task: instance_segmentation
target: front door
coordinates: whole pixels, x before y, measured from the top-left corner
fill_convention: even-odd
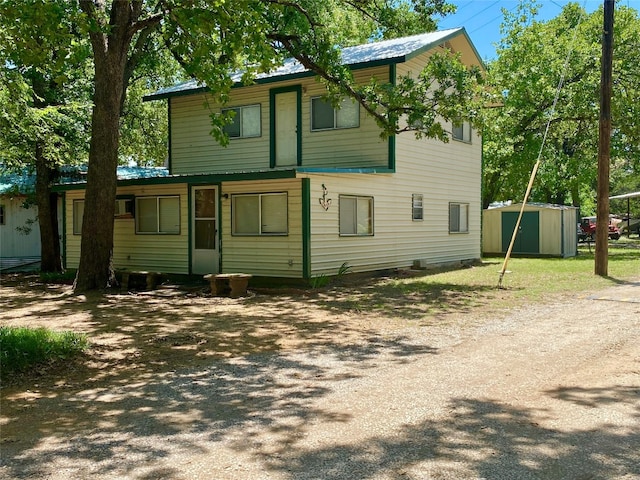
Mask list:
[[[217,188],[209,186],[193,186],[191,193],[192,203],[191,207],[192,215],[192,239],[191,243],[192,257],[192,273],[197,274],[218,273],[219,265],[219,248],[217,214]]]
[[[274,112],[273,123],[274,134],[272,138],[274,154],[274,166],[294,166],[298,164],[300,131],[299,120],[299,93],[297,89],[295,90],[278,92],[274,94],[272,108]]]

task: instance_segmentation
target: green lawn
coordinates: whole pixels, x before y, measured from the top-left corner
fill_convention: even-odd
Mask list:
[[[28,372],[39,366],[47,365],[66,360],[84,351],[88,345],[86,336],[71,332],[58,332],[43,328],[33,328],[0,326],[0,375],[3,380],[14,374]]]

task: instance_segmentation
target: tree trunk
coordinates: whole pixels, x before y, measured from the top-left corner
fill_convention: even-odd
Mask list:
[[[55,179],[57,173],[56,169],[50,167],[47,161],[43,156],[42,148],[39,142],[36,145],[36,201],[38,208],[38,217],[41,245],[41,270],[44,272],[62,272],[60,242],[58,224],[57,194],[51,192],[51,184]]]
[[[133,35],[142,29],[150,31],[159,25],[161,16],[140,26],[135,24],[141,15],[145,12],[142,1],[114,0],[110,3],[90,0],[79,0],[80,9],[99,27],[89,32],[93,53],[95,70],[94,87],[94,105],[92,119],[92,129],[82,231],[80,261],[74,289],[77,293],[89,290],[106,288],[115,284],[115,277],[112,264],[114,221],[119,141],[119,120],[122,110],[122,101],[136,61],[129,57]],[[136,47],[141,52],[148,34],[140,33]],[[105,18],[109,18],[108,25],[103,23]]]
[[[96,55],[95,62],[95,82],[94,105],[92,120],[92,129],[82,231],[80,262],[74,288],[77,293],[92,290],[106,288],[114,285],[115,281],[111,264],[112,259],[119,139],[119,123],[121,99],[123,92],[123,81],[124,64],[120,57],[126,57],[126,52],[119,57],[111,51],[103,57]]]

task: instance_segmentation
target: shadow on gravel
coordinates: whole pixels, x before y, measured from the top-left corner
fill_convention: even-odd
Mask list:
[[[304,354],[265,354],[212,362],[208,368],[149,376],[128,376],[106,386],[93,388],[87,384],[83,390],[72,392],[57,392],[52,396],[25,403],[3,428],[3,452],[0,472],[11,478],[49,478],[58,458],[69,459],[78,470],[72,478],[81,478],[89,472],[97,478],[112,476],[119,478],[171,478],[182,473],[182,466],[156,468],[157,461],[171,454],[191,455],[210,454],[211,442],[225,440],[239,450],[259,443],[266,430],[269,439],[264,443],[278,448],[269,455],[289,455],[310,420],[340,424],[350,419],[350,414],[315,408],[314,401],[330,392],[327,384],[361,377],[363,369],[372,368],[379,359],[379,350],[389,348],[387,356],[433,354],[430,348],[409,346],[405,353],[401,342],[392,347],[378,338],[376,343],[318,350],[318,358]],[[23,416],[38,417],[43,412],[50,412],[38,421],[31,417],[27,422]],[[46,438],[46,447],[40,443]]]
[[[319,399],[328,395],[341,382],[359,378],[383,362],[390,367],[438,353],[427,338],[411,338],[398,333],[382,334],[343,320],[345,315],[356,315],[363,323],[370,308],[397,309],[399,316],[410,319],[417,315],[414,303],[425,302],[419,289],[391,284],[388,291],[375,294],[367,287],[353,288],[333,302],[318,293],[294,300],[286,295],[240,299],[130,295],[71,296],[59,289],[40,287],[17,288],[14,296],[3,296],[2,306],[26,324],[47,324],[48,319],[56,319],[70,329],[87,333],[96,344],[87,358],[53,375],[48,374],[15,388],[2,388],[1,478],[48,478],[56,471],[56,459],[70,459],[77,476],[128,478],[184,478],[185,465],[161,463],[165,457],[211,455],[218,439],[240,452],[256,455],[258,461],[282,477],[296,479],[350,480],[384,474],[393,479],[420,478],[421,462],[441,460],[453,479],[471,475],[487,478],[611,478],[621,473],[640,475],[640,432],[621,432],[605,426],[599,431],[559,431],[534,424],[534,412],[478,399],[456,399],[450,404],[451,418],[443,422],[409,425],[392,437],[372,437],[360,445],[312,449],[300,443],[315,421],[344,426],[350,414],[316,407]],[[614,402],[638,404],[638,390],[613,387],[608,391],[564,389],[548,393],[551,397],[579,405],[579,399],[600,406]],[[433,302],[445,297],[453,310],[463,312],[482,287],[466,288],[439,284]],[[315,315],[315,309],[329,310],[333,315]]]
[[[112,476],[120,478],[171,478],[180,472],[181,466],[156,468],[158,460],[168,456],[167,442],[188,456],[207,453],[195,438],[210,441],[237,436],[238,447],[250,441],[259,429],[268,428],[286,453],[309,418],[342,424],[350,416],[313,408],[314,401],[328,393],[327,383],[357,378],[376,366],[382,355],[390,366],[438,352],[423,340],[418,341],[396,333],[380,335],[375,329],[362,328],[333,315],[315,315],[313,304],[303,298],[293,302],[287,297],[231,299],[198,296],[169,298],[146,295],[106,295],[74,296],[63,291],[30,286],[3,298],[3,306],[23,324],[48,326],[55,318],[56,326],[87,333],[94,346],[86,357],[57,370],[44,370],[42,377],[28,377],[3,388],[1,402],[2,426],[0,478],[48,478],[56,468],[56,459],[70,459],[82,478],[89,472],[97,478]],[[302,357],[294,353],[300,347],[306,352]]]
[[[541,412],[517,408],[487,400],[460,398],[450,402],[451,418],[441,423],[424,423],[417,426],[409,426],[392,437],[372,437],[360,445],[339,445],[312,451],[297,451],[292,448],[288,455],[278,458],[266,456],[263,460],[276,472],[287,472],[291,479],[351,480],[355,478],[424,479],[428,478],[519,479],[574,479],[637,478],[640,474],[640,431],[624,431],[605,425],[597,430],[580,430],[564,431],[541,426],[534,420]],[[608,389],[581,389],[580,396],[585,394],[595,402],[592,408],[614,401],[621,403],[638,401],[638,389],[612,387]],[[322,472],[321,476],[314,476],[314,472]]]
[[[217,363],[204,370],[163,375],[150,382],[87,390],[61,397],[41,399],[36,408],[60,412],[60,416],[42,424],[34,437],[3,438],[2,472],[9,478],[47,478],[57,458],[71,459],[81,473],[90,472],[96,478],[185,478],[185,465],[168,466],[157,462],[170,455],[192,456],[215,455],[215,441],[222,441],[240,454],[249,454],[274,477],[296,479],[351,480],[357,478],[472,478],[557,479],[636,478],[640,473],[640,433],[605,424],[597,430],[559,430],[535,423],[549,415],[544,410],[522,409],[484,399],[456,398],[449,403],[447,420],[406,426],[392,436],[376,437],[374,433],[362,444],[337,445],[313,450],[302,442],[314,422],[324,422],[348,431],[349,414],[314,407],[314,400],[331,392],[324,382],[357,378],[359,369],[370,366],[367,352],[355,347],[329,353],[321,362],[294,355],[261,355]],[[638,406],[638,389],[614,386],[610,388],[561,388],[548,395],[590,409],[624,404]],[[55,438],[44,449],[38,444],[42,435]]]

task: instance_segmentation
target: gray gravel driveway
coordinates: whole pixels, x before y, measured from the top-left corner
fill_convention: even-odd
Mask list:
[[[412,328],[393,338],[382,337],[352,345],[266,353],[212,362],[207,368],[156,374],[143,381],[52,395],[34,405],[45,418],[35,435],[2,436],[0,478],[77,479],[301,479],[345,480],[358,479],[640,479],[640,284],[627,284],[590,296],[511,311],[508,315],[462,330]]]

